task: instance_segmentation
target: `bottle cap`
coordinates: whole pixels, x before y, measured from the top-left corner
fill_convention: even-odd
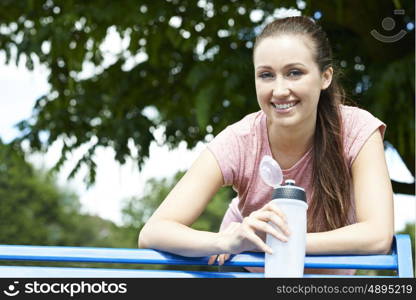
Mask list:
[[[283,177],[282,171],[280,167],[276,161],[270,156],[266,155],[261,160],[259,172],[262,179],[266,184],[274,188],[275,188],[279,187],[282,181]]]
[[[285,185],[275,188],[272,195],[272,199],[283,199],[281,198],[287,199],[300,200],[306,202],[306,194],[303,188],[300,187],[295,185],[295,181],[291,179],[287,179],[289,180],[285,180]]]

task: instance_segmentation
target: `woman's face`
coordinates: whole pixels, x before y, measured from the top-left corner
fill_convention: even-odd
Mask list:
[[[276,37],[269,37],[262,40],[257,46],[254,53],[255,81],[257,97],[260,107],[267,115],[268,123],[273,126],[292,127],[296,125],[309,126],[314,126],[316,122],[316,117],[317,107],[321,90],[328,87],[332,78],[332,68],[327,69],[322,75],[314,59],[313,55],[314,47],[314,43],[305,36],[297,35],[280,35]]]

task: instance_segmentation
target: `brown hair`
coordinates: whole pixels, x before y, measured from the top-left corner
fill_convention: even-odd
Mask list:
[[[345,159],[343,143],[340,110],[340,104],[345,103],[345,94],[337,79],[337,71],[334,67],[331,48],[326,34],[318,24],[310,18],[303,16],[298,16],[275,20],[268,24],[256,38],[254,50],[260,41],[268,37],[273,37],[284,34],[293,34],[305,36],[311,40],[315,46],[314,57],[321,73],[331,66],[334,70],[334,75],[330,86],[321,92],[318,104],[316,126],[314,136],[312,182],[313,186],[312,197],[308,210],[308,232],[316,232],[335,229],[347,225],[349,221],[348,214],[351,206],[350,202],[351,174]]]

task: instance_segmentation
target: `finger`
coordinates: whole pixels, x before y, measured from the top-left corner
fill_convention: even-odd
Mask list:
[[[226,263],[224,262],[226,261],[230,258],[230,254],[222,254],[221,257],[222,255],[221,260],[222,258],[222,264]]]
[[[220,254],[222,255],[219,255],[217,260],[219,265],[220,265],[220,266],[224,264],[225,258],[225,254]]]
[[[255,231],[258,231],[267,233],[284,242],[288,241],[287,237],[281,232],[279,232],[276,228],[264,221],[257,219],[251,218],[251,219],[247,221],[248,225],[252,227]]]
[[[263,242],[261,238],[256,235],[253,231],[249,230],[248,230],[244,233],[246,234],[246,238],[250,241],[255,245],[256,245],[258,249],[260,249],[265,252],[269,254],[273,254],[273,250],[265,243]]]
[[[270,222],[275,226],[281,230],[286,236],[290,236],[291,234],[291,232],[287,223],[285,222],[280,218],[275,215],[271,215],[270,218]]]
[[[208,265],[212,265],[215,261],[217,257],[217,255],[213,255],[209,258],[208,263]]]
[[[283,211],[274,203],[272,202],[270,202],[264,207],[267,211],[268,210],[275,212],[280,218],[282,218],[285,223],[287,223],[287,218]]]
[[[278,216],[273,212],[271,211],[263,211],[261,212],[260,212],[256,215],[257,219],[262,221],[269,222],[270,222],[280,230],[286,235],[288,236],[290,235],[290,231],[287,223],[286,223]]]
[[[250,214],[250,217],[252,217],[263,220],[264,221],[272,221],[278,227],[283,231],[283,233],[289,236],[290,235],[290,231],[288,227],[287,218],[285,215],[275,204],[270,203],[265,205],[262,209],[255,211]]]

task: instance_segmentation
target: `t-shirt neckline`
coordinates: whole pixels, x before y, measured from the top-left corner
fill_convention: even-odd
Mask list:
[[[263,138],[266,142],[266,155],[273,157],[271,150],[270,142],[268,136],[268,132],[267,125],[266,120],[267,122],[267,117],[265,113],[262,111],[261,112],[262,115],[260,124],[261,132]],[[310,147],[305,153],[293,166],[288,169],[282,169],[282,171],[284,175],[292,172],[296,170],[302,163],[307,157],[309,157],[313,147]]]

